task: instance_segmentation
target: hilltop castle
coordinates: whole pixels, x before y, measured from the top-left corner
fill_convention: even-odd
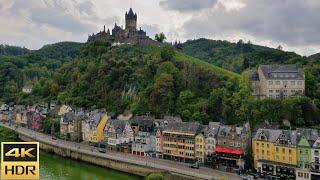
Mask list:
[[[141,44],[148,45],[155,44],[155,45],[159,44],[158,42],[153,40],[147,36],[145,31],[141,30],[141,27],[138,31],[137,26],[137,14],[133,12],[132,8],[130,8],[129,12],[126,12],[125,17],[125,29],[124,29],[116,24],[112,30],[112,35],[109,29],[106,32],[105,25],[103,31],[101,31],[96,34],[89,35],[88,39],[88,43],[89,42],[96,40],[103,40],[108,41],[115,44]]]

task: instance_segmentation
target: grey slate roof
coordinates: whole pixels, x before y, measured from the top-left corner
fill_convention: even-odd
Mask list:
[[[181,133],[188,133],[195,134],[201,131],[201,127],[199,123],[197,122],[175,122],[168,124],[165,128],[164,126],[164,131],[176,132]]]
[[[75,118],[75,114],[73,112],[69,112],[67,113],[62,116],[63,118],[63,122],[66,123],[72,122]]]
[[[303,69],[298,67],[298,65],[294,64],[287,64],[283,65],[261,65],[260,67],[266,79],[304,79],[304,73]],[[289,76],[287,77],[277,77],[271,76],[274,74],[293,74],[296,76],[294,77]]]
[[[297,143],[299,143],[302,136],[305,136],[307,140],[308,140],[311,145],[316,141],[319,136],[319,134],[318,130],[314,129],[307,129],[303,128],[299,128],[295,131],[297,131]]]
[[[117,134],[120,134],[124,131],[125,127],[128,123],[128,121],[119,120],[115,119],[112,119],[108,121],[108,126],[114,126],[114,128]]]
[[[261,134],[265,135],[267,139],[267,141],[271,142],[275,142],[278,138],[282,131],[281,130],[271,129],[264,129],[260,128],[255,134],[253,138],[254,140],[258,140]]]

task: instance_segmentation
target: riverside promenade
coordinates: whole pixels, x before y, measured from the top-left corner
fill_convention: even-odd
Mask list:
[[[240,179],[240,176],[231,173],[219,171],[204,167],[200,167],[200,169],[193,169],[189,167],[189,164],[166,160],[148,157],[143,157],[125,153],[110,151],[107,150],[106,153],[101,153],[94,147],[78,143],[76,143],[59,139],[52,139],[51,136],[28,129],[7,124],[1,122],[0,126],[13,130],[18,133],[22,140],[29,141],[36,141],[40,142],[40,148],[46,150],[51,149],[60,150],[64,153],[56,153],[63,156],[88,162],[94,164],[142,176],[152,172],[161,172],[167,174],[168,173],[172,175],[166,177],[174,177],[174,179],[205,179],[210,180],[221,179],[236,180]],[[63,155],[67,151],[69,155]],[[113,165],[115,164],[122,164],[121,166]]]

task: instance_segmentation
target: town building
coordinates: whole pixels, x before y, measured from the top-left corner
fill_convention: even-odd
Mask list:
[[[253,95],[258,99],[272,98],[273,99],[284,99],[288,98],[292,96],[301,96],[305,94],[305,76],[304,72],[302,68],[295,64],[288,64],[284,65],[260,65],[257,71],[253,71],[250,76],[251,83],[253,91]]]
[[[163,158],[163,128],[158,128],[156,134],[156,153],[158,154],[158,158]]]
[[[25,85],[24,87],[23,85],[22,92],[29,94],[32,92],[33,86],[31,85]]]
[[[79,142],[82,141],[82,121],[86,120],[87,118],[84,113],[85,112],[79,111],[81,112],[69,112],[65,114],[61,117],[60,124],[60,135],[68,139],[68,140],[75,141]]]
[[[280,177],[284,177],[288,179],[295,179],[295,169],[297,165],[297,141],[296,143],[297,136],[296,131],[286,130],[282,130],[266,129],[260,128],[255,134],[252,140],[252,148],[254,159],[254,165],[257,171],[262,177],[269,178]]]
[[[205,132],[204,137],[205,135],[205,164],[211,166],[212,166],[215,164],[211,161],[213,160],[213,156],[215,153],[216,146],[217,142],[217,135],[220,127],[220,123],[218,122],[210,122],[209,124],[204,131]]]
[[[320,137],[318,137],[314,143],[313,142],[311,153],[312,164],[311,165],[311,177],[314,179],[320,179]]]
[[[59,110],[58,115],[61,116],[69,112],[73,111],[72,107],[68,105],[62,105]]]
[[[30,112],[31,120],[31,125],[29,127],[34,130],[37,131],[41,131],[43,129],[44,125],[44,123],[45,117],[39,114],[31,114]]]
[[[108,115],[104,109],[99,109],[94,111],[93,111],[88,114],[89,118],[83,121],[82,122],[82,135],[83,141],[84,141],[91,144],[95,144],[95,145],[101,142],[105,139],[105,128],[109,120],[109,116]]]
[[[164,128],[163,133],[163,156],[165,159],[169,159],[182,162],[194,162],[196,161],[195,150],[195,146],[196,136],[202,128],[198,122],[176,122],[170,124]]]
[[[114,27],[110,33],[110,30],[105,30],[105,25],[103,31],[101,31],[96,34],[89,35],[88,40],[88,42],[91,42],[97,40],[107,41],[114,44],[135,44],[152,45],[156,45],[161,44],[156,41],[153,40],[146,35],[146,32],[141,29],[137,29],[137,14],[133,12],[132,8],[130,8],[129,12],[126,12],[125,17],[125,26],[124,30],[121,26],[119,26],[115,23]]]
[[[318,131],[314,129],[304,129],[298,128],[297,131],[297,160],[298,164],[296,170],[296,179],[300,180],[304,180],[311,179],[312,175],[311,173],[312,165],[312,146],[315,142],[319,136]]]
[[[251,134],[250,130],[249,123],[245,123],[243,126],[239,127],[232,125],[221,125],[218,132],[217,139],[217,144],[215,150],[215,162],[219,165],[219,169],[226,171],[234,172],[236,171],[240,171],[244,169],[244,156],[250,147]]]
[[[131,123],[134,127],[139,127],[138,129],[138,133],[134,138],[134,140],[132,146],[132,154],[140,156],[144,156],[155,157],[157,156],[156,149],[156,137],[155,120],[153,117],[145,116],[135,116]]]
[[[206,156],[205,152],[206,148],[205,140],[204,131],[202,131],[196,135],[195,140],[195,153],[196,159],[200,164],[204,164],[205,160],[205,154]]]
[[[128,153],[132,153],[132,144],[134,137],[134,133],[129,122],[127,121],[115,119],[110,119],[112,120],[109,120],[105,128],[105,137],[107,141],[107,148],[110,150]]]

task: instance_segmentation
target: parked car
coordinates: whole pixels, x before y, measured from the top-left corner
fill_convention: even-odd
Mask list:
[[[242,180],[253,180],[257,179],[257,175],[253,174],[243,174],[241,177]]]
[[[199,169],[199,164],[200,163],[196,162],[195,163],[190,165],[190,168],[197,169]]]

